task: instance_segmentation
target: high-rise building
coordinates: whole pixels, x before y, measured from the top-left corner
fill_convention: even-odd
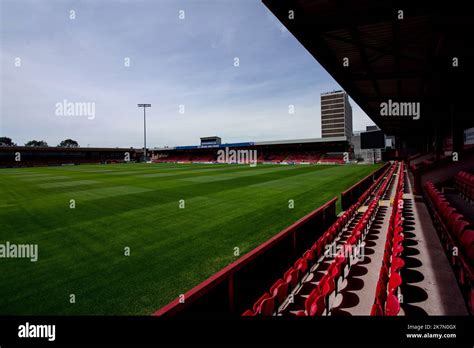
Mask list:
[[[348,96],[346,92],[340,90],[321,94],[321,122],[322,136],[323,138],[330,137],[346,136],[349,142],[351,138],[353,129],[352,124],[352,108],[349,102]]]

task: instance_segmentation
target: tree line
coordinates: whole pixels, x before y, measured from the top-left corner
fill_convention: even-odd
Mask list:
[[[80,147],[79,146],[78,142],[72,139],[65,139],[58,144],[57,147],[74,148]],[[30,140],[24,144],[24,146],[31,147],[49,147],[48,143],[46,141],[42,140]],[[0,137],[0,146],[19,146],[15,143],[14,143],[12,139],[8,137]]]

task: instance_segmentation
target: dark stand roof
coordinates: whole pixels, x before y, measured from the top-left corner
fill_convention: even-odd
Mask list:
[[[456,0],[437,4],[433,1],[416,0],[402,1],[374,0],[352,0],[348,1],[328,0],[263,0],[263,2],[286,27],[349,94],[374,122],[388,134],[413,136],[434,126],[442,129],[444,122],[454,122],[457,127],[466,128],[474,125],[473,105],[471,87],[473,74],[474,54],[473,30],[474,18],[468,8],[470,2]],[[380,104],[389,100],[403,102],[420,102],[421,116],[418,121],[408,117],[380,116]],[[459,57],[459,68],[452,67],[453,57]],[[345,57],[349,58],[349,66],[344,68],[343,63]],[[398,19],[398,10],[403,10],[404,19]],[[294,10],[294,19],[289,19],[289,10]]]

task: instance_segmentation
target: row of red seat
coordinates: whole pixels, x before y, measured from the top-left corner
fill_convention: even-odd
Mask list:
[[[343,228],[353,216],[358,209],[355,203],[351,208],[344,212],[328,230],[314,243],[312,247],[305,252],[302,257],[295,262],[294,266],[287,270],[281,279],[279,279],[271,286],[270,291],[262,295],[254,304],[252,310],[248,310],[243,313],[244,316],[267,315],[272,315],[275,311],[284,301],[287,297],[298,285],[311,266],[324,254],[326,245],[330,244],[337,235],[341,232]]]
[[[252,308],[243,313],[244,316],[267,315],[273,315],[281,304],[285,301],[288,296],[300,283],[308,271],[320,258],[324,253],[325,247],[329,244],[339,235],[346,224],[352,220],[361,204],[368,198],[371,193],[375,190],[377,195],[385,190],[387,183],[382,181],[386,173],[392,176],[395,166],[387,168],[384,174],[380,176],[362,196],[359,200],[343,213],[329,229],[315,242],[311,248],[307,250],[301,258],[296,261],[293,267],[286,271],[281,279],[271,286],[270,291],[262,295],[255,303]],[[325,309],[328,310],[328,303],[327,299],[330,293],[336,290],[337,281],[340,276],[344,276],[344,270],[347,264],[350,268],[350,259],[342,255],[338,255],[328,269],[326,274],[320,282],[312,295],[306,301],[306,310],[297,314],[302,315],[317,315],[323,313]],[[361,219],[354,229],[352,234],[347,243],[347,247],[350,248],[354,245],[359,242],[363,234],[367,233],[367,225],[375,216],[378,200],[374,199]]]
[[[322,155],[322,153],[316,151],[296,152],[289,152],[271,153],[264,155],[262,151],[257,151],[257,162],[266,162],[279,163],[283,162],[294,163],[318,163]],[[217,154],[212,152],[200,153],[185,152],[181,153],[177,152],[178,153],[172,153],[165,156],[154,156],[153,161],[157,163],[176,162],[215,162],[217,159]],[[342,158],[341,154],[341,163],[343,163]]]
[[[216,161],[216,157],[214,153],[196,154],[192,154],[187,152],[185,153],[178,153],[166,156],[167,157],[156,157],[151,160],[156,163],[177,162],[212,162]]]
[[[400,163],[399,175],[388,228],[382,263],[376,288],[375,300],[371,311],[371,315],[381,315],[394,316],[398,314],[400,310],[400,303],[397,294],[399,287],[402,283],[402,279],[400,270],[404,267],[405,263],[402,257],[404,236],[403,231],[403,222],[402,215],[404,202],[403,197],[405,177],[404,166],[403,162]]]
[[[474,313],[474,227],[449,203],[444,195],[438,191],[433,183],[429,181],[425,184],[425,191],[432,215],[442,243],[447,253],[449,259],[456,273],[457,277],[467,301],[471,313]]]
[[[287,163],[331,163],[344,164],[345,162],[342,154],[324,154],[324,152],[316,151],[264,151],[257,151],[257,158],[258,162]],[[156,154],[152,160],[157,163],[170,162],[215,162],[217,159],[217,152],[208,151],[202,152],[197,152],[185,151],[183,152],[172,152],[164,154]]]
[[[299,154],[297,153],[293,153],[288,156],[285,160],[286,162],[301,163],[301,162],[308,163],[317,163],[320,159],[322,155],[321,153],[317,152],[306,152],[304,153]]]
[[[465,171],[461,171],[455,175],[454,180],[454,184],[456,188],[460,193],[463,197],[471,202],[474,201],[474,175],[466,172]]]
[[[330,311],[330,307],[329,298],[332,294],[336,295],[338,291],[337,286],[341,277],[343,280],[350,270],[353,259],[353,253],[358,254],[362,243],[369,230],[371,224],[375,218],[379,207],[379,201],[390,183],[390,179],[382,182],[379,188],[377,188],[373,198],[370,202],[367,209],[354,227],[348,239],[344,244],[342,250],[345,251],[341,254],[336,254],[333,261],[329,266],[325,274],[307,298],[305,302],[305,310],[297,313],[298,316],[308,316],[321,315]],[[388,172],[388,178],[392,177],[396,166],[392,166]]]
[[[332,163],[339,164],[343,164],[345,163],[343,154],[326,154],[322,156],[318,163],[328,163],[328,164]]]
[[[335,255],[325,274],[321,279],[318,284],[311,292],[305,302],[305,309],[297,313],[298,316],[311,316],[327,314],[330,310],[329,296],[337,294],[337,286],[340,278],[344,279],[346,275],[349,271],[353,260],[353,254],[357,254],[361,244],[370,226],[370,224],[375,218],[378,206],[378,202],[374,200],[368,208],[354,228],[350,236],[343,246],[343,253],[339,253]]]

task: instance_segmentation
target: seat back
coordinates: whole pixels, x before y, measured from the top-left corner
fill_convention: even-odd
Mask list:
[[[385,315],[383,313],[382,306],[380,304],[376,303],[374,303],[372,307],[370,315],[373,316],[381,316]]]
[[[385,310],[385,314],[388,316],[397,316],[400,310],[400,304],[397,297],[392,293],[390,293],[387,298],[386,306]]]

